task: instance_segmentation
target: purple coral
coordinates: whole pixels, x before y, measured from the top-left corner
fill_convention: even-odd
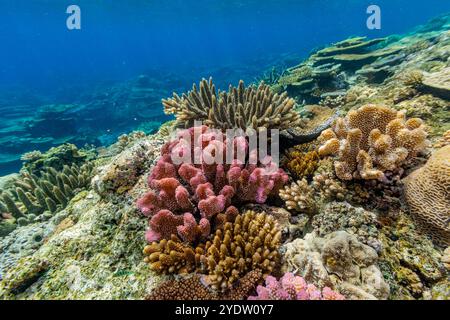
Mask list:
[[[263,204],[269,197],[277,195],[279,190],[288,180],[288,175],[266,156],[263,162],[252,161],[256,156],[256,150],[249,151],[248,141],[242,136],[227,138],[222,132],[203,126],[180,131],[176,139],[163,146],[160,158],[150,174],[148,180],[148,185],[152,189],[137,201],[137,205],[143,214],[150,217],[150,229],[147,233],[146,240],[153,241],[170,237],[170,233],[175,231],[183,240],[192,242],[206,235],[212,228],[220,225],[223,221],[225,212],[227,220],[236,215],[237,209],[231,204],[238,204],[254,202]],[[164,224],[169,222],[170,226],[161,226]]]
[[[344,296],[327,287],[326,287],[321,290],[312,284],[308,284],[302,277],[296,276],[292,273],[286,273],[278,280],[272,276],[267,276],[265,282],[265,286],[259,285],[256,290],[257,292],[257,296],[250,296],[247,300],[345,300]]]

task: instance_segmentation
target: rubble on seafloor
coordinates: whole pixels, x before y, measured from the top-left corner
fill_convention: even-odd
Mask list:
[[[295,299],[450,299],[449,264],[449,152],[450,108],[449,93],[450,43],[449,16],[443,16],[407,35],[375,39],[356,37],[337,42],[315,53],[296,66],[270,76],[270,82],[257,88],[240,86],[230,88],[230,93],[216,93],[213,82],[202,82],[201,88],[165,101],[168,112],[175,113],[178,121],[168,122],[151,135],[138,131],[122,136],[110,147],[80,149],[68,144],[43,152],[31,152],[23,155],[24,166],[20,173],[0,178],[0,299],[171,299],[195,297],[202,299],[253,299],[265,297]],[[173,143],[183,136],[173,136],[176,125],[196,118],[197,111],[215,127],[224,124],[246,128],[261,123],[286,128],[291,119],[298,126],[286,135],[288,141],[297,145],[284,151],[280,170],[270,176],[262,176],[263,164],[233,164],[226,168],[205,163],[177,166],[168,155],[175,149],[181,156],[189,147],[179,148]],[[137,101],[153,93],[145,77],[140,77],[129,96]],[[201,133],[206,140],[200,150],[214,146],[221,152],[226,145],[215,140],[220,134],[209,134],[204,126]],[[263,107],[274,97],[283,97],[272,106],[283,113],[281,118],[272,112],[266,118]],[[250,157],[247,142],[235,138],[232,143]],[[245,93],[266,99],[245,99],[237,93]],[[286,291],[287,285],[285,279],[292,279],[295,290]],[[45,109],[53,115],[62,106]],[[330,118],[329,129],[320,125]]]

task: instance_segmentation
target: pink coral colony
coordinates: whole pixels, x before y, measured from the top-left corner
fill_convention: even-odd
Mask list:
[[[175,139],[165,145],[162,149],[161,156],[148,178],[148,184],[151,189],[136,204],[143,214],[150,217],[150,226],[145,238],[150,242],[169,237],[173,234],[177,234],[183,241],[192,242],[202,239],[208,236],[213,228],[225,221],[233,221],[239,210],[231,204],[254,203],[264,203],[270,197],[278,194],[279,189],[288,181],[288,175],[267,157],[261,161],[255,161],[256,155],[256,150],[249,151],[249,145],[245,137],[241,136],[226,137],[222,132],[210,129],[205,126],[180,131]]]

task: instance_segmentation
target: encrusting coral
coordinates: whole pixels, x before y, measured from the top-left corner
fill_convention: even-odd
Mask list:
[[[226,291],[241,277],[251,270],[258,269],[265,275],[272,273],[278,266],[280,257],[278,251],[281,239],[281,232],[277,223],[273,217],[264,213],[257,213],[253,211],[249,211],[237,216],[234,222],[228,222],[224,224],[223,229],[217,229],[211,240],[200,244],[195,248],[188,244],[183,242],[174,235],[168,241],[164,239],[158,242],[154,242],[144,248],[145,260],[153,270],[162,273],[176,273],[180,274],[194,272],[205,274],[204,282],[209,284],[214,290]]]
[[[43,171],[41,171],[39,177],[35,174],[27,172],[22,173],[19,179],[14,182],[15,187],[8,190],[0,191],[0,211],[3,216],[9,214],[15,219],[19,225],[25,225],[35,220],[38,216],[42,215],[47,218],[51,217],[55,212],[64,208],[76,193],[76,190],[83,188],[89,185],[91,179],[93,167],[92,163],[86,163],[81,166],[74,164],[70,167],[65,165],[62,171],[58,172],[54,168],[50,167]]]
[[[426,164],[426,165],[410,174],[404,181],[404,196],[411,213],[415,219],[426,232],[431,235],[434,241],[445,246],[450,245],[450,227],[449,223],[450,219],[450,146],[445,146],[435,152]]]
[[[376,179],[382,181],[386,180],[385,172],[398,169],[408,160],[414,157],[427,146],[427,134],[421,119],[416,118],[406,119],[404,113],[387,107],[374,105],[366,105],[358,109],[350,111],[345,118],[338,118],[332,128],[323,131],[319,139],[323,143],[318,152],[320,156],[336,156],[337,160],[334,163],[336,174],[341,180],[363,179],[367,180]]]
[[[258,268],[249,272],[245,275],[231,288],[224,292],[215,291],[208,287],[203,283],[201,275],[195,275],[185,278],[175,280],[171,280],[164,282],[154,289],[151,294],[146,297],[147,300],[244,300],[253,291],[257,284],[262,278],[262,273]]]
[[[194,83],[192,90],[181,97],[174,93],[172,98],[163,100],[164,109],[166,114],[175,114],[178,123],[186,128],[192,127],[195,121],[201,121],[212,128],[228,129],[235,128],[240,128],[244,130],[249,128],[256,129],[263,127],[269,129],[277,129],[281,130],[296,126],[300,123],[300,118],[298,113],[293,109],[295,102],[293,99],[288,97],[286,93],[280,94],[274,93],[267,84],[261,83],[256,87],[254,86],[245,87],[243,81],[240,81],[237,88],[230,85],[229,92],[217,91],[210,77],[209,81],[203,79],[199,85],[199,90]]]
[[[358,241],[356,237],[344,231],[337,231],[327,235],[323,238],[319,237],[314,233],[309,233],[302,239],[297,239],[285,245],[285,253],[283,257],[287,265],[287,271],[295,272],[304,278],[307,282],[316,284],[321,287],[327,286],[338,291],[348,299],[386,299],[389,295],[389,286],[384,280],[382,275],[377,265],[378,255],[374,249]]]
[[[325,287],[321,290],[312,284],[308,284],[302,277],[296,276],[292,273],[288,272],[283,275],[279,280],[272,276],[267,276],[265,280],[265,286],[259,285],[256,290],[257,292],[257,296],[250,296],[247,300],[345,300],[344,296],[332,290],[328,287]]]
[[[148,185],[153,189],[138,200],[137,205],[143,214],[150,217],[150,228],[146,235],[147,240],[151,242],[164,238],[168,239],[174,232],[185,241],[192,242],[207,237],[210,231],[228,221],[233,221],[238,212],[234,204],[253,203],[264,203],[269,197],[276,196],[279,190],[288,180],[287,174],[273,163],[270,158],[266,158],[265,165],[256,160],[254,151],[248,151],[248,143],[244,137],[235,137],[229,140],[220,132],[210,130],[204,126],[182,131],[177,139],[166,144],[162,149],[162,155],[149,176]],[[226,148],[229,143],[235,151],[233,160],[229,162],[226,158],[229,153]],[[247,158],[255,159],[252,164]],[[192,155],[196,158],[192,161]],[[177,164],[178,159],[181,164]]]

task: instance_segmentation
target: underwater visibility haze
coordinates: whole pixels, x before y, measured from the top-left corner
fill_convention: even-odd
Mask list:
[[[60,299],[239,300],[450,299],[450,193],[450,1],[357,0],[277,0],[117,1],[1,0],[0,9],[0,299]],[[278,149],[269,151],[270,157],[252,164],[251,160],[262,144],[253,149],[250,137],[227,137],[226,128],[277,132]],[[224,161],[228,142],[244,155],[243,161],[232,154],[232,163],[208,163],[205,151]],[[202,155],[198,162],[175,162],[174,153],[186,160],[193,151]]]

